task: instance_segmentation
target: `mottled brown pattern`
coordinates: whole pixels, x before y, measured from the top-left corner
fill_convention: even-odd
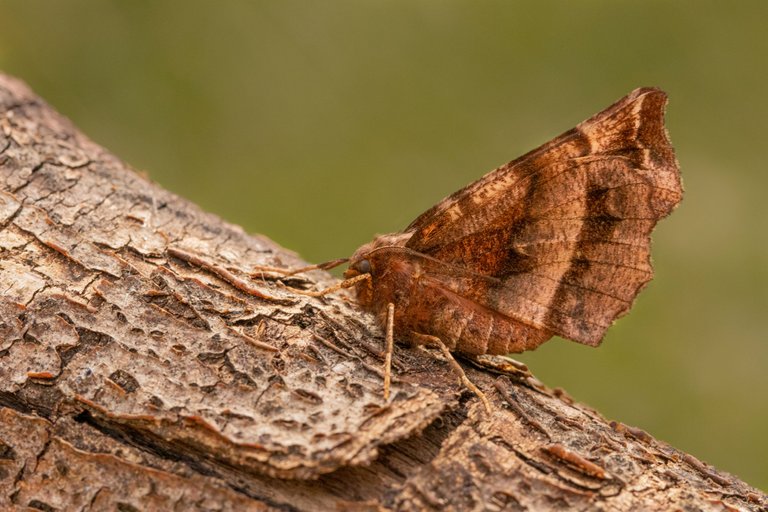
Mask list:
[[[651,279],[650,234],[657,221],[670,213],[683,197],[679,169],[664,127],[665,93],[655,88],[641,88],[546,144],[497,169],[437,204],[419,217],[402,233],[381,236],[356,251],[348,275],[364,272],[370,263],[371,279],[356,286],[360,303],[384,321],[387,303],[395,303],[395,333],[408,340],[414,332],[438,336],[455,351],[471,354],[518,352],[535,348],[555,334],[596,347],[613,321],[628,311],[639,290]]]

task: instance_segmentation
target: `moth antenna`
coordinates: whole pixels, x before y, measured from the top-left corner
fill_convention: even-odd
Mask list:
[[[285,276],[289,276],[313,270],[329,270],[337,267],[349,261],[349,258],[340,258],[321,263],[304,267],[288,272]]]
[[[386,347],[384,367],[384,397],[385,401],[389,399],[391,376],[391,365],[394,340],[393,332],[394,328],[394,304],[389,302],[387,309],[386,341]]]
[[[370,273],[365,273],[342,281],[328,288],[317,291],[306,291],[282,285],[288,288],[293,292],[302,295],[313,297],[320,297],[337,291],[341,289],[348,288],[363,280],[371,279]]]
[[[459,377],[463,385],[476,395],[483,403],[489,415],[493,412],[489,401],[486,396],[466,375],[463,369],[455,359],[447,347],[439,337],[418,333],[413,333],[418,337],[423,339],[429,344],[437,346],[441,351],[455,372]]]
[[[298,268],[296,269],[288,269],[277,267],[254,265],[252,268],[254,273],[259,272],[270,272],[280,274],[288,277],[296,274],[303,273],[314,270],[328,270],[336,267],[349,261],[349,258],[340,258],[321,263]]]

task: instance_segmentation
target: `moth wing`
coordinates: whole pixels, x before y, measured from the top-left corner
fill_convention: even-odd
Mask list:
[[[630,308],[635,296],[653,276],[650,260],[650,233],[657,222],[670,213],[683,197],[678,164],[663,125],[667,94],[657,89],[639,88],[613,105],[546,144],[497,169],[437,204],[419,217],[405,231],[411,234],[406,247],[468,272],[485,276],[476,288],[461,293],[484,306],[532,326],[547,329],[572,340],[597,346],[611,323]]]

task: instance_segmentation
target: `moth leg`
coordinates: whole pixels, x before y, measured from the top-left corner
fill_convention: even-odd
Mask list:
[[[384,367],[384,399],[388,401],[390,392],[391,372],[391,365],[394,341],[393,331],[394,331],[394,303],[389,303],[387,307],[386,341],[386,347]]]
[[[368,272],[342,281],[326,289],[315,291],[307,291],[293,288],[283,284],[286,288],[288,288],[293,292],[302,295],[313,297],[320,297],[337,291],[341,289],[348,288],[363,280],[371,279],[371,276]]]
[[[459,377],[463,385],[476,395],[483,403],[487,412],[491,415],[492,411],[490,403],[485,394],[467,377],[465,372],[453,356],[450,351],[439,337],[417,333],[413,333],[418,337],[425,341],[429,345],[437,346],[441,351],[455,372]]]
[[[284,278],[314,270],[329,270],[349,261],[349,257],[333,260],[322,263],[303,267],[295,269],[288,269],[275,267],[255,265],[251,274],[252,277],[258,276],[260,273],[267,272],[275,273],[283,276]],[[307,296],[316,297],[323,296],[354,285],[362,280],[371,278],[370,274],[366,273],[342,281],[326,289],[317,291],[308,291],[302,290],[288,286],[280,281],[277,283],[291,289],[295,293]]]

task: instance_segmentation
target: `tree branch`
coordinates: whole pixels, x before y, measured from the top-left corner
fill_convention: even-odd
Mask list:
[[[467,373],[492,401],[492,415],[460,383],[441,354],[411,347],[395,350],[392,401],[383,401],[381,372],[383,336],[345,294],[315,299],[293,293],[260,267],[297,267],[305,263],[265,237],[252,236],[153,184],[91,141],[15,79],[0,74],[0,373],[0,507],[25,506],[42,510],[114,509],[133,510],[281,510],[355,509],[441,510],[666,509],[762,509],[768,503],[764,494],[635,428],[607,421],[596,412],[543,385],[519,368],[495,373],[465,365]],[[317,271],[288,280],[293,287],[325,287],[335,282],[326,272]]]

